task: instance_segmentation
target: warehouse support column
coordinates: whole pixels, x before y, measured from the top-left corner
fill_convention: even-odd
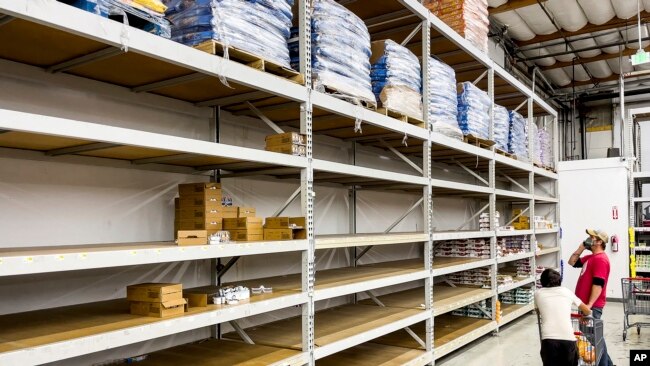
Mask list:
[[[216,106],[211,109],[213,109],[213,114],[210,126],[210,134],[213,142],[218,143],[220,142],[220,106]],[[211,285],[216,286],[221,285],[220,277],[218,274],[219,270],[222,265],[221,258],[217,259],[210,259],[210,271]],[[220,323],[211,327],[211,337],[217,339],[221,338],[221,328]],[[220,169],[213,169],[211,177],[211,182],[220,183]]]
[[[532,95],[528,99],[528,106],[527,110],[528,114],[528,154],[530,158],[531,171],[528,173],[529,191],[530,196],[529,203],[529,229],[533,229],[532,234],[529,240],[531,249],[534,254],[536,251],[536,232],[534,220],[535,212],[535,203],[534,162],[535,158],[533,154],[534,150],[533,145],[537,138],[537,136],[533,136],[530,132],[532,131],[532,126],[535,122],[534,117],[534,101]],[[534,272],[536,268],[536,258],[533,254],[531,258],[531,267]],[[536,276],[535,271],[532,276]]]
[[[425,309],[429,312],[429,316],[426,321],[426,332],[424,340],[427,352],[431,355],[431,366],[435,363],[433,355],[434,339],[433,292],[434,281],[433,272],[433,227],[432,222],[433,214],[431,168],[431,152],[432,138],[428,107],[429,95],[429,61],[428,57],[430,54],[430,26],[428,20],[422,21],[422,55],[422,91],[424,104],[423,111],[423,117],[427,130],[429,131],[428,138],[423,144],[423,160],[422,164],[423,176],[428,179],[428,184],[423,189],[423,215],[425,232],[429,234],[428,239],[424,244],[424,255],[425,269],[429,274],[425,281]]]
[[[490,238],[490,257],[495,259],[497,255],[496,247],[497,241],[496,232],[498,228],[494,224],[494,219],[496,216],[496,164],[494,156],[496,145],[491,146],[492,156],[489,162],[488,173],[488,181],[490,189],[489,200],[489,219],[490,231],[492,235]],[[490,120],[489,129],[489,140],[494,141],[494,108],[495,104],[494,99],[495,94],[494,91],[495,84],[494,79],[494,69],[490,68],[487,75],[488,79],[488,94],[491,103],[489,113]],[[495,260],[491,266],[491,289],[497,289],[497,265]],[[491,306],[492,312],[491,317],[493,321],[497,321],[497,306],[498,296],[495,290],[495,294],[491,299]],[[498,333],[498,323],[496,330]]]
[[[302,350],[307,356],[306,364],[311,366],[315,364],[314,353],[314,328],[315,306],[314,299],[315,265],[314,210],[313,170],[312,166],[313,152],[312,110],[311,97],[311,2],[307,0],[299,0],[299,39],[300,71],[304,77],[308,100],[300,105],[300,133],[306,135],[306,153],[307,167],[301,170],[301,202],[302,214],[305,218],[308,247],[302,254],[302,292],[307,294],[307,302],[302,307]]]

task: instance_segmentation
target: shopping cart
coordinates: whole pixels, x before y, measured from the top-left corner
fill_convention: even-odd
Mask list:
[[[571,317],[573,327],[577,342],[577,346],[579,354],[579,366],[595,366],[599,364],[604,352],[604,346],[603,324],[602,320],[591,317],[585,317],[580,314],[572,314]]]
[[[630,323],[629,318],[630,315],[650,315],[650,278],[622,278],[622,289],[624,312],[624,318],[623,339],[625,342],[627,335],[627,330],[636,326],[637,334],[640,334],[641,327],[649,327],[650,323],[646,322],[642,322]]]
[[[604,352],[604,343],[603,324],[602,320],[591,317],[585,317],[580,314],[571,314],[571,319],[572,325],[576,339],[579,356],[579,366],[595,366],[599,364]],[[538,310],[536,310],[538,321],[538,328],[541,341],[541,318]]]

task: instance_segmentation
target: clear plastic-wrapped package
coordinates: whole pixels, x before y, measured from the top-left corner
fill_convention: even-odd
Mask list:
[[[312,68],[313,88],[319,91],[332,90],[344,95],[375,104],[375,97],[372,91],[370,75],[370,60],[371,52],[369,32],[363,21],[353,13],[332,0],[313,0],[312,7]]]
[[[504,107],[498,105],[494,105],[494,110],[493,114],[494,122],[494,140],[497,148],[503,151],[507,151],[508,147],[508,142],[510,121],[510,117],[507,109]]]
[[[371,76],[373,92],[377,101],[380,101],[382,106],[406,115],[422,119],[422,86],[421,67],[418,59],[411,51],[391,40],[374,41],[371,46],[372,53],[371,60]]]
[[[539,144],[540,150],[540,159],[543,166],[549,167],[553,167],[553,156],[551,135],[546,128],[540,128],[538,131]]]
[[[532,123],[530,128],[530,132],[532,143],[532,159],[534,163],[541,165],[541,154],[539,138],[538,133],[538,128],[536,124]]]
[[[515,155],[517,159],[526,161],[528,160],[527,137],[527,120],[520,114],[514,111],[510,111],[510,132],[508,146],[508,152]]]
[[[491,102],[487,93],[481,90],[470,82],[463,82],[461,91],[458,95],[458,124],[464,135],[471,135],[477,138],[488,139],[489,135],[489,126],[490,122],[489,111]]]
[[[428,119],[433,131],[437,132],[456,139],[462,139],[463,135],[459,127],[457,118],[458,110],[457,108],[458,104],[455,72],[451,67],[440,61],[430,57],[428,60],[429,80],[428,113],[429,111]]]
[[[138,28],[165,38],[171,38],[171,26],[164,14],[166,7],[160,0],[66,0],[65,2],[71,5],[89,12],[94,13],[103,17],[108,17],[112,15],[121,16],[128,16],[132,20],[128,23],[135,24],[133,17],[139,19],[137,28]]]
[[[487,0],[424,0],[423,5],[444,22],[458,33],[483,52],[487,52],[488,48],[488,33],[489,29],[488,8],[488,4]]]
[[[287,41],[290,35],[290,28],[292,24],[292,10],[293,0],[175,0],[170,3],[166,13],[169,19],[173,23],[172,32],[172,39],[178,42],[192,46],[208,40],[215,40],[226,46],[236,48],[256,55],[262,58],[288,68],[290,63]]]

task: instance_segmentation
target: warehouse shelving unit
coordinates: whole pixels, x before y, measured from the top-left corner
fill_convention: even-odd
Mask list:
[[[635,245],[631,250],[631,254],[635,259],[635,271],[638,276],[647,276],[650,272],[650,264],[640,260],[639,256],[644,256],[641,258],[646,258],[650,256],[650,246],[647,244],[650,238],[650,228],[643,226],[643,204],[649,202],[650,200],[643,195],[643,187],[650,183],[650,176],[649,172],[632,171],[631,176],[630,209],[630,226],[634,228],[635,234]]]
[[[42,72],[63,73],[117,86],[128,92],[147,93],[193,104],[198,108],[214,108],[213,131],[218,131],[221,111],[237,116],[258,116],[258,111],[278,126],[296,129],[307,136],[306,157],[297,157],[224,143],[217,132],[211,142],[9,109],[0,109],[0,147],[42,153],[51,158],[73,155],[101,159],[147,169],[209,175],[216,179],[268,176],[300,185],[279,213],[299,196],[308,234],[306,239],[179,247],[170,242],[120,243],[0,249],[0,273],[2,277],[210,259],[230,259],[224,268],[210,276],[214,285],[240,257],[276,253],[301,253],[300,273],[242,281],[236,284],[273,286],[274,292],[233,306],[217,305],[192,309],[183,316],[166,319],[143,318],[126,313],[124,299],[0,316],[0,364],[38,364],[61,360],[266,313],[299,306],[302,315],[231,332],[213,334],[219,339],[152,353],[149,364],[173,363],[174,357],[211,357],[238,362],[253,359],[270,364],[376,364],[380,361],[412,365],[427,365],[532,310],[532,305],[504,305],[502,320],[452,316],[451,311],[488,299],[494,307],[500,292],[534,283],[534,276],[498,289],[496,279],[500,264],[537,256],[559,264],[559,232],[548,228],[501,232],[492,223],[489,231],[460,228],[436,229],[432,222],[437,198],[473,200],[494,218],[498,205],[524,205],[534,217],[537,205],[557,207],[557,173],[500,154],[493,148],[475,146],[399,120],[312,89],[310,83],[301,84],[131,28],[51,0],[29,4],[31,0],[0,0],[0,59],[31,66],[35,75]],[[369,26],[373,39],[408,39],[406,45],[418,55],[436,55],[456,69],[458,81],[472,81],[489,94],[491,100],[512,109],[526,107],[529,125],[537,115],[548,115],[553,128],[555,165],[558,157],[556,113],[544,100],[445,25],[416,0],[380,1],[363,0],[345,4]],[[356,233],[356,194],[365,190],[398,191],[422,197],[382,233]],[[314,235],[315,185],[332,184],[350,188],[349,234]],[[490,240],[490,258],[434,258],[434,246],[441,241],[477,238]],[[497,237],[524,235],[556,244],[536,253],[496,258]],[[382,148],[400,157],[411,174],[357,165],[356,148]],[[372,247],[420,243],[422,257],[368,264],[361,259]],[[313,136],[325,136],[352,144],[349,164],[326,160],[314,146]],[[443,280],[445,275],[485,267],[492,268],[490,288],[450,286]],[[301,60],[311,59],[309,0],[297,3]],[[349,267],[317,269],[315,259],[318,250],[340,250],[351,252]],[[420,232],[391,233],[392,228],[421,206],[423,222]],[[350,304],[316,310],[319,301],[355,295]],[[376,296],[372,291],[409,283],[417,287]],[[301,75],[311,81],[310,63],[301,62]],[[452,166],[463,175],[459,180],[441,172]],[[423,77],[424,101],[428,98],[428,77]],[[353,130],[360,121],[364,129],[361,135]],[[424,108],[422,121],[428,121],[428,108]],[[52,320],[50,326],[38,321],[45,318]],[[429,58],[422,57],[424,71]]]

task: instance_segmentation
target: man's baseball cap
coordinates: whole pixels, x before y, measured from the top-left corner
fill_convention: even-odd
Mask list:
[[[609,237],[607,233],[601,230],[595,229],[587,229],[586,232],[588,234],[591,236],[594,236],[600,238],[604,243],[608,243],[608,241]]]

